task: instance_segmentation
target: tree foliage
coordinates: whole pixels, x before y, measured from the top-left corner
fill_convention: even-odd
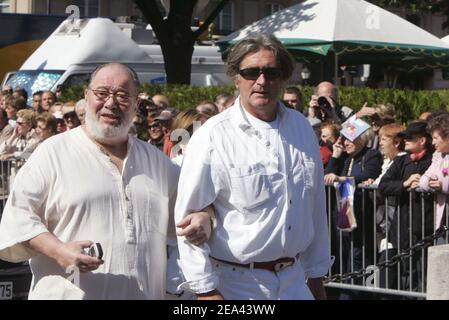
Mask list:
[[[442,25],[443,29],[449,27],[449,0],[370,0],[370,2],[386,9],[391,8],[405,8],[411,11],[413,15],[425,13],[439,13],[445,16],[445,19]]]

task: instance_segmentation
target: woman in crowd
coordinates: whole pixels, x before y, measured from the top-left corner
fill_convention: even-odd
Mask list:
[[[404,138],[406,155],[396,157],[390,167],[380,180],[379,190],[383,196],[395,196],[401,210],[394,214],[391,227],[388,233],[388,241],[393,245],[385,251],[385,259],[393,257],[398,251],[407,249],[427,235],[431,234],[433,230],[433,197],[413,191],[419,186],[420,179],[429,167],[431,162],[433,149],[430,137],[426,130],[426,122],[413,122],[399,136]],[[401,288],[412,288],[420,291],[424,284],[421,274],[425,259],[419,252],[415,252],[412,261],[412,268],[410,269],[409,260],[401,262]],[[397,287],[395,279],[397,272],[389,272],[389,285]],[[408,223],[412,218],[412,224]],[[424,224],[421,223],[424,218]],[[424,235],[422,230],[424,227]]]
[[[17,112],[20,110],[25,109],[27,108],[26,101],[22,98],[13,98],[12,96],[8,96],[5,100],[5,110],[7,114],[9,121],[10,125],[13,126],[15,125],[15,121],[17,120]]]
[[[0,160],[19,159],[27,159],[31,153],[36,147],[38,143],[38,139],[36,138],[35,133],[33,129],[35,121],[35,114],[33,110],[27,109],[17,111],[17,117],[16,126],[10,138],[0,145]]]
[[[40,143],[57,133],[57,122],[55,117],[48,112],[43,112],[36,117],[36,130],[35,128],[36,135]]]
[[[173,130],[171,134],[171,137],[174,144],[171,155],[172,161],[181,166],[182,164],[183,154],[188,143],[195,129],[199,128],[206,119],[204,114],[200,112],[196,109],[189,109],[179,113],[175,119],[173,126]]]
[[[326,185],[331,185],[335,182],[345,182],[348,178],[354,180],[355,186],[371,178],[375,178],[381,173],[382,157],[378,150],[368,149],[367,144],[373,136],[371,128],[361,120],[357,120],[360,121],[353,124],[344,124],[341,133],[342,135],[334,146],[333,156],[329,162],[326,172],[332,172],[325,175],[325,181]],[[342,260],[343,272],[357,271],[370,264],[373,257],[373,216],[367,216],[373,213],[372,203],[368,199],[368,193],[363,193],[361,189],[356,188],[354,194],[353,209],[358,227],[351,232],[342,232]],[[342,166],[338,165],[339,159],[343,153],[343,148],[348,155]]]
[[[436,192],[436,209],[435,230],[439,229],[442,225],[447,225],[447,216],[445,216],[445,209],[447,197],[449,190],[449,113],[445,113],[431,119],[428,124],[428,129],[432,136],[432,142],[436,151],[434,152],[431,164],[427,171],[420,177],[420,187],[425,191],[432,191]],[[446,242],[442,237],[438,241],[439,244]]]
[[[392,123],[381,127],[379,131],[379,147],[384,159],[383,162],[381,174],[375,179],[369,179],[363,183],[371,186],[371,184],[378,185],[382,177],[392,164],[394,159],[399,155],[405,155],[404,148],[404,143],[403,139],[398,135],[406,128],[400,124]]]
[[[393,163],[393,161],[397,156],[401,156],[406,154],[404,151],[404,140],[400,137],[400,133],[405,130],[404,126],[394,123],[382,126],[379,131],[379,144],[380,150],[384,158],[381,173],[376,179],[369,179],[363,184],[378,186],[381,179]],[[396,211],[396,202],[391,198],[386,202],[384,196],[379,193],[375,193],[377,206],[376,211],[376,223],[377,229],[376,239],[379,255],[378,259],[381,263],[387,259],[387,253],[386,249],[392,247],[392,243],[388,243],[387,231],[390,227]],[[386,279],[385,272],[381,271],[380,277],[381,287],[385,287]],[[390,268],[387,272],[395,272],[394,268]],[[388,288],[394,288],[394,284],[390,284]],[[391,276],[389,280],[394,279]],[[370,200],[374,202],[374,198]]]
[[[320,137],[319,141],[321,157],[323,162],[325,169],[332,154],[333,149],[332,145],[336,143],[340,135],[339,131],[341,130],[341,125],[334,123],[323,123],[320,128]]]

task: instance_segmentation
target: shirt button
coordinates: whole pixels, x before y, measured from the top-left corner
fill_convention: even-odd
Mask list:
[[[289,226],[288,228],[289,232],[291,230],[291,226]]]
[[[292,200],[289,200],[289,203],[292,204]]]

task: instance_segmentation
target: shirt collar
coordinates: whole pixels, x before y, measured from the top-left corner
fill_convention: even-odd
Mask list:
[[[243,107],[240,102],[240,95],[236,100],[234,104],[232,109],[233,117],[237,124],[240,129],[245,132],[249,130],[262,129],[269,129],[273,127],[270,124],[255,117],[249,114]],[[284,120],[286,113],[286,107],[279,102],[277,102],[277,117],[279,126]]]

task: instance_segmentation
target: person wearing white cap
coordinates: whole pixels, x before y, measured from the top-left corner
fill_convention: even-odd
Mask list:
[[[326,168],[326,172],[330,172],[325,176],[325,181],[326,185],[334,185],[334,183],[339,183],[344,184],[348,179],[353,181],[355,186],[369,179],[376,179],[380,174],[383,161],[382,156],[378,150],[368,148],[367,145],[373,136],[373,132],[371,126],[365,122],[353,116],[342,125],[341,136],[333,146],[333,153]],[[352,232],[342,232],[342,262],[343,270],[339,270],[342,273],[361,270],[363,266],[368,265],[374,260],[373,243],[374,239],[373,228],[373,215],[372,201],[370,201],[368,192],[364,193],[360,188],[356,188],[353,195],[353,211],[357,226]],[[348,154],[344,161],[341,161],[343,150]],[[338,211],[332,212],[338,217]],[[361,281],[360,278],[355,281]],[[337,222],[337,227],[340,227]]]

